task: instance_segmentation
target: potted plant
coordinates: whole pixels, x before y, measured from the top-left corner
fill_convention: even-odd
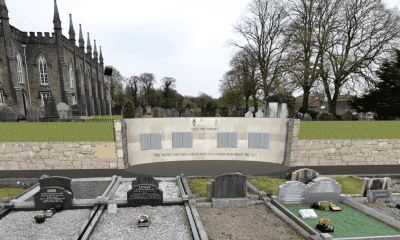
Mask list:
[[[140,216],[139,214],[138,221],[138,226],[141,227],[148,227],[150,224],[150,219],[147,215],[141,214]]]
[[[46,215],[43,213],[39,213],[34,217],[37,223],[43,223],[45,221]]]
[[[320,218],[322,219],[318,219],[318,224],[317,222],[316,228],[322,232],[334,232],[334,226],[333,228],[332,223],[330,219],[326,218]]]

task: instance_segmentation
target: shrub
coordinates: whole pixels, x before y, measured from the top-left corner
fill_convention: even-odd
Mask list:
[[[318,111],[312,110],[308,110],[307,112],[312,118],[312,120],[316,120],[317,116],[319,113]]]
[[[123,118],[135,118],[136,113],[135,108],[132,102],[133,101],[127,100],[124,105],[123,108]]]
[[[333,119],[333,115],[331,113],[325,112],[321,112],[323,113],[318,114],[317,118],[319,119],[317,120],[325,121],[329,121]]]
[[[300,107],[298,112],[303,114],[307,113],[307,108],[303,107]]]
[[[353,115],[350,110],[348,110],[344,113],[343,118],[343,120],[348,121],[349,121],[353,119]]]
[[[343,119],[343,118],[342,114],[336,114],[336,120],[338,121],[342,121]]]
[[[289,170],[288,170],[287,174],[286,179],[290,181],[291,179],[292,181],[292,176],[293,172],[297,171],[295,169],[291,169]]]

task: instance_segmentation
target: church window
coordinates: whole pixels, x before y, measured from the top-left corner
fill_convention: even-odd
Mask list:
[[[76,95],[74,94],[72,94],[72,105],[75,105],[76,103]]]
[[[81,75],[82,88],[82,92],[84,92],[84,78],[82,70],[82,68],[80,65],[79,68]]]
[[[44,99],[46,98],[50,98],[50,92],[42,92],[40,93],[41,95],[41,107],[45,106],[44,105]]]
[[[73,72],[73,68],[72,61],[70,61],[69,67],[70,79],[71,87],[69,88],[74,88],[74,83]]]
[[[47,64],[45,59],[42,54],[39,59],[39,65],[40,79],[41,85],[48,85],[48,79],[47,68]]]
[[[19,82],[20,83],[24,83],[23,75],[22,70],[22,63],[21,56],[18,51],[17,56],[17,71]]]
[[[3,93],[4,92],[0,91],[0,105],[4,105],[4,102]]]

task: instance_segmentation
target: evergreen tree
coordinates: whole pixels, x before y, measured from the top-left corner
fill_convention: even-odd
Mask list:
[[[124,105],[123,110],[123,118],[135,118],[136,113],[135,108],[132,102],[133,101],[127,100]]]
[[[365,95],[359,98],[355,96],[349,100],[349,105],[355,109],[359,112],[364,112],[373,111],[377,113],[379,119],[393,119],[397,116],[400,116],[400,50],[394,48],[393,50],[396,54],[396,60],[391,62],[384,61],[380,69],[376,72],[377,76],[383,81],[376,84],[377,89],[371,90]]]

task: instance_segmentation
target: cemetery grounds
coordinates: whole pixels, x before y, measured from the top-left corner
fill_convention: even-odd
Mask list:
[[[249,237],[252,239],[263,239],[268,236],[272,239],[304,239],[298,234],[263,204],[245,207],[231,207],[217,208],[201,207],[197,208],[205,229],[210,240],[215,239],[232,239]],[[330,233],[334,238],[347,237],[351,234],[358,232],[362,228],[363,233],[373,234],[373,236],[392,234],[399,234],[397,231],[388,226],[344,204],[337,204],[342,210],[342,212],[325,212],[320,215],[319,210],[315,210],[319,218],[322,216],[331,219],[335,228],[335,233]],[[269,192],[273,195],[277,195],[278,186],[289,180],[276,178],[247,178],[250,182],[262,191]],[[355,178],[349,177],[338,177],[333,179],[337,181],[342,187],[341,194],[359,194],[361,187],[361,181]],[[193,194],[198,198],[203,198],[207,196],[207,183],[211,183],[211,179],[192,179],[188,178],[188,183]],[[27,186],[19,188],[0,188],[0,199],[5,196],[14,197],[29,187]],[[297,216],[300,216],[299,210],[305,208],[309,208],[309,206],[302,205],[284,206]],[[301,219],[315,229],[317,219]],[[94,119],[110,119],[110,116],[94,117]],[[121,119],[121,116],[113,116],[113,119]],[[254,194],[249,189],[248,194]],[[152,116],[144,116],[145,119]],[[361,227],[356,227],[359,223]],[[397,191],[392,192],[397,194]]]

